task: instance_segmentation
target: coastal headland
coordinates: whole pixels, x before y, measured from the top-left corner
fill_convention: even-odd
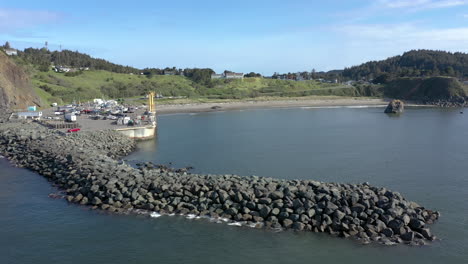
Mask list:
[[[234,224],[260,228],[283,229],[328,233],[335,236],[354,238],[365,244],[375,241],[387,245],[402,243],[413,245],[422,245],[435,239],[428,226],[438,219],[440,214],[406,199],[399,193],[365,183],[359,184],[327,183],[310,180],[285,180],[253,176],[247,177],[235,175],[192,174],[182,170],[177,171],[147,164],[135,168],[125,163],[122,158],[135,150],[135,142],[113,130],[89,132],[65,135],[46,128],[36,123],[18,123],[5,123],[0,126],[0,153],[16,166],[27,168],[43,176],[62,190],[68,202],[115,213],[146,212],[154,216],[176,214],[194,217],[204,217]]]

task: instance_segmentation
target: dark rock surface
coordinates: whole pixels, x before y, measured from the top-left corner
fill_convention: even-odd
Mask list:
[[[398,100],[391,100],[384,112],[387,113],[391,113],[396,114],[403,113],[404,109],[404,104],[402,101]]]
[[[178,171],[161,166],[153,166],[146,164],[137,168],[128,165],[120,159],[134,150],[135,142],[113,131],[76,134],[64,136],[36,124],[5,123],[0,126],[0,153],[9,159],[13,164],[30,169],[42,175],[65,191],[66,201],[112,212],[123,212],[141,210],[153,211],[162,214],[190,214],[215,218],[221,217],[255,227],[294,229],[300,231],[325,232],[335,236],[356,238],[365,244],[375,240],[385,245],[400,243],[419,245],[435,239],[427,226],[439,218],[439,213],[429,210],[403,198],[399,193],[367,184],[349,184],[327,183],[310,180],[285,180],[253,176],[247,177],[231,175],[191,174],[186,170]]]

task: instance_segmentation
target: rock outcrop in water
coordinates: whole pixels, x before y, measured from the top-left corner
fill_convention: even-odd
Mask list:
[[[439,213],[429,210],[403,198],[399,193],[382,188],[372,186],[366,183],[357,185],[319,182],[311,180],[284,180],[254,176],[244,177],[233,175],[219,175],[179,173],[160,167],[145,166],[140,168],[134,168],[117,159],[131,152],[135,147],[134,142],[113,131],[77,134],[65,136],[50,131],[36,124],[3,124],[0,128],[0,152],[17,166],[25,167],[37,172],[56,184],[66,192],[66,199],[70,202],[113,212],[125,212],[130,210],[141,209],[160,213],[207,216],[213,218],[219,217],[251,226],[279,229],[291,229],[318,232],[323,232],[342,237],[354,237],[365,243],[377,241],[386,245],[403,242],[414,245],[420,245],[435,238],[427,226],[439,218]]]
[[[404,109],[404,104],[402,101],[398,100],[391,100],[384,112],[387,113],[391,113],[396,114],[403,113]]]

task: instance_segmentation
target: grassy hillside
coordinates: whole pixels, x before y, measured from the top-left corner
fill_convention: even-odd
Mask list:
[[[325,84],[314,81],[306,81],[302,82],[257,78],[246,78],[242,80],[213,80],[207,83],[197,83],[184,76],[174,76],[154,75],[150,77],[145,76],[110,72],[102,71],[87,71],[71,74],[57,73],[52,71],[46,72],[34,71],[32,79],[33,86],[37,94],[48,104],[55,102],[61,103],[81,100],[82,101],[99,97],[110,98],[124,98],[139,97],[150,91],[155,91],[165,96],[181,96],[193,99],[231,99],[254,98],[262,96],[298,96],[321,95],[354,96],[360,96],[359,92],[353,87],[336,84]]]
[[[154,90],[165,95],[194,96],[194,87],[192,82],[186,78],[179,76],[155,76],[150,79],[144,76],[138,75],[122,74],[105,71],[84,71],[80,74],[76,76],[67,76],[66,74],[49,71],[50,72],[36,72],[32,79],[33,85],[39,95],[48,103],[55,102],[70,102],[74,100],[84,100],[103,97],[108,98],[122,98],[138,96],[142,95],[149,91]]]
[[[456,97],[466,97],[468,90],[466,86],[460,83],[457,79],[448,77],[432,77],[430,78],[402,78],[392,81],[385,86],[384,91],[384,95],[388,97],[405,99],[410,100],[445,100]]]

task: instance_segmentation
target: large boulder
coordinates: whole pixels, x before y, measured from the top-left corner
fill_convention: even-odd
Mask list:
[[[398,100],[392,100],[388,105],[384,112],[387,113],[391,113],[395,114],[402,113],[404,110],[404,104],[402,101]]]

